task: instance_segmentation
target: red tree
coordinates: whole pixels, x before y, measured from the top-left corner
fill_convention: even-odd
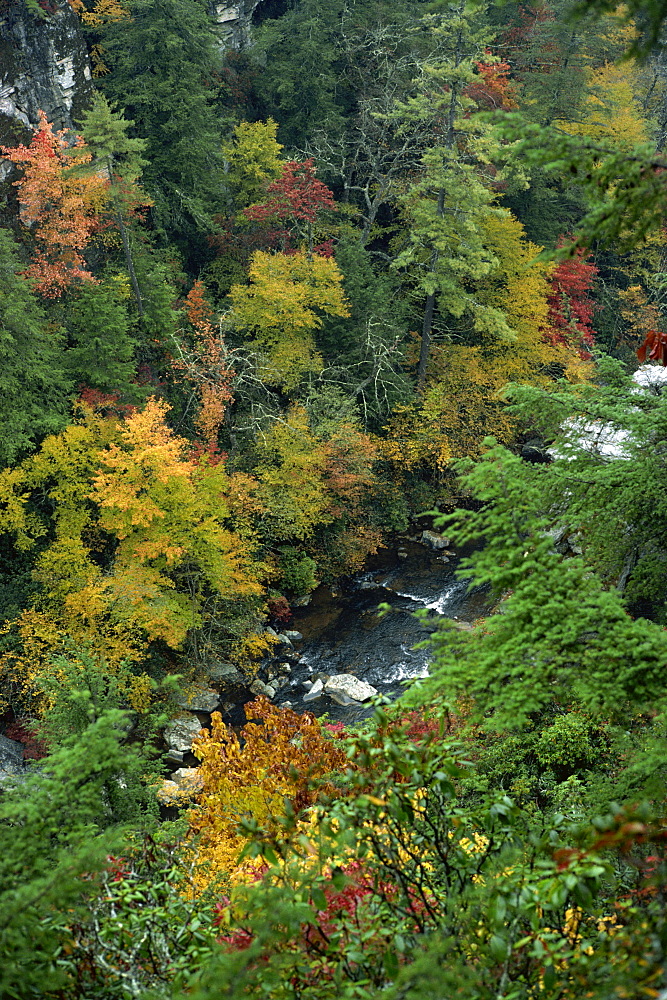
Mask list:
[[[549,343],[564,345],[576,351],[583,359],[589,359],[595,343],[595,332],[591,324],[595,308],[595,304],[589,293],[598,270],[594,265],[586,263],[584,250],[578,249],[574,257],[560,262],[554,269],[550,277],[551,290],[548,298],[550,327],[544,337]]]

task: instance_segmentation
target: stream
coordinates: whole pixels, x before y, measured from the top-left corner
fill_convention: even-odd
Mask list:
[[[311,603],[305,608],[296,608],[290,628],[302,632],[303,640],[294,644],[302,659],[293,666],[290,685],[282,689],[275,700],[278,705],[289,701],[297,712],[307,711],[349,724],[360,721],[372,713],[372,708],[366,705],[341,706],[325,695],[316,700],[304,703],[303,698],[307,691],[303,683],[319,672],[329,674],[350,673],[372,685],[382,694],[395,698],[403,691],[406,680],[427,675],[431,650],[413,648],[433,631],[433,626],[415,619],[414,612],[425,608],[435,615],[471,622],[486,612],[486,591],[479,588],[469,593],[467,583],[456,578],[457,556],[440,554],[417,542],[398,539],[394,547],[381,549],[368,560],[365,571],[352,578],[340,593],[333,593],[328,587],[320,586],[313,594]],[[380,603],[390,604],[391,611],[382,617],[377,614]]]

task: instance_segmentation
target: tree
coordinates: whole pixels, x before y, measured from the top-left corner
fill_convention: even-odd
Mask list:
[[[271,182],[266,189],[266,198],[263,202],[247,207],[243,214],[247,219],[261,223],[290,222],[298,235],[304,239],[309,254],[313,254],[313,226],[316,222],[320,213],[325,210],[335,210],[336,206],[331,192],[315,175],[314,160],[311,158],[302,162],[291,161],[284,164],[280,176]],[[298,226],[300,222],[305,223],[305,233],[300,234]]]
[[[147,146],[146,140],[128,137],[128,130],[135,124],[113,110],[103,95],[95,93],[92,107],[85,112],[82,118],[83,135],[90,155],[90,170],[105,172],[108,180],[108,200],[113,219],[120,233],[126,265],[139,315],[143,316],[143,303],[132,255],[128,221],[139,207],[148,207],[151,203],[137,186],[142,170],[149,162],[141,157]]]
[[[251,557],[252,531],[244,522],[243,496],[221,467],[188,459],[189,442],[176,436],[165,424],[166,405],[152,400],[122,421],[100,417],[82,407],[82,421],[45,440],[40,451],[21,466],[2,475],[0,487],[5,506],[0,527],[14,539],[19,551],[33,551],[32,577],[39,587],[32,603],[11,626],[16,643],[3,659],[6,680],[21,680],[24,699],[43,699],[38,678],[54,653],[67,652],[71,642],[94,656],[110,674],[132,663],[137,679],[136,709],[146,710],[152,687],[142,665],[149,647],[179,651],[187,640],[197,660],[201,659],[199,633],[208,635],[209,645],[233,645],[239,634],[219,629],[224,621],[234,622],[242,609],[257,605],[262,592]],[[239,525],[234,522],[238,502]]]
[[[82,285],[66,312],[70,346],[63,358],[64,367],[75,382],[103,392],[136,398],[137,388],[132,385],[136,370],[135,353],[136,341],[130,336],[126,302],[130,295],[127,279],[121,275],[93,284]]]
[[[212,100],[215,91],[213,74],[219,58],[211,23],[203,5],[182,0],[132,0],[128,7],[131,17],[105,25],[100,33],[110,71],[100,82],[105,95],[120,106],[134,123],[130,131],[131,137],[145,139],[148,164],[143,175],[146,188],[154,200],[152,212],[156,225],[181,241],[196,240],[198,232],[209,227],[211,214],[219,203],[222,179],[219,132]]]
[[[174,369],[182,374],[182,378],[191,384],[199,396],[199,411],[195,419],[195,425],[211,458],[215,458],[218,447],[218,432],[223,423],[228,405],[233,398],[231,385],[234,374],[230,367],[221,331],[214,328],[212,310],[206,301],[202,281],[196,281],[186,298],[185,311],[187,322],[191,329],[191,344],[184,339],[176,341],[178,356],[173,363]]]
[[[618,590],[606,590],[581,557],[566,558],[555,550],[550,529],[559,514],[547,515],[540,488],[541,466],[526,470],[521,460],[489,440],[490,449],[463,480],[473,497],[484,502],[480,510],[458,511],[439,522],[457,526],[457,544],[484,542],[484,547],[465,560],[463,571],[474,585],[490,584],[496,597],[504,595],[499,611],[472,633],[460,633],[448,621],[434,634],[435,658],[432,679],[413,691],[416,700],[435,696],[468,698],[475,716],[489,728],[518,728],[550,705],[581,707],[604,718],[618,718],[664,704],[664,689],[659,665],[665,654],[667,639],[663,630],[650,621],[630,618]],[[576,482],[574,468],[567,476]],[[609,531],[609,511],[605,530]]]
[[[129,811],[136,822],[144,811],[147,794],[136,774],[145,763],[133,748],[123,745],[123,729],[127,721],[125,713],[114,711],[100,717],[79,736],[68,738],[60,749],[42,761],[40,769],[15,788],[4,790],[0,810],[0,989],[4,995],[19,998],[56,993],[69,987],[69,974],[62,961],[63,950],[67,950],[72,921],[85,918],[88,896],[99,872],[107,866],[109,855],[122,850],[123,830]],[[120,782],[124,782],[122,793],[125,811],[118,814]]]
[[[265,122],[240,122],[234,128],[231,139],[222,146],[223,159],[227,166],[226,173],[226,180],[240,208],[244,208],[257,201],[264,192],[268,183],[275,181],[280,174],[283,164],[280,158],[280,152],[284,147],[276,140],[277,123],[271,117]]]
[[[90,154],[82,151],[83,141],[79,138],[71,149],[64,131],[54,132],[44,113],[40,111],[40,120],[29,147],[21,145],[12,149],[2,148],[3,153],[13,163],[24,166],[23,177],[14,182],[18,188],[23,223],[33,231],[36,245],[32,263],[26,273],[35,280],[35,289],[47,298],[58,298],[70,287],[81,281],[95,281],[82,254],[99,228],[99,211],[104,201],[105,182],[98,176],[82,174],[79,168],[82,163],[90,162]]]
[[[337,316],[348,316],[348,309],[341,286],[341,275],[333,259],[300,251],[289,254],[272,254],[258,251],[252,256],[249,274],[250,285],[233,285],[230,295],[233,308],[228,318],[230,324],[253,334],[260,356],[258,367],[260,377],[267,385],[283,386],[292,391],[305,373],[321,370],[322,361],[316,353],[312,333],[323,324],[319,313]]]
[[[47,319],[42,306],[33,292],[33,282],[18,273],[21,267],[18,248],[7,231],[0,231],[0,269],[3,291],[0,308],[0,418],[3,427],[2,442],[0,446],[0,465],[9,465],[35,446],[41,437],[62,427],[66,419],[66,410],[71,387],[63,362],[63,340],[61,331],[48,329]]]
[[[512,340],[514,336],[501,311],[479,303],[468,287],[494,269],[497,262],[484,245],[480,235],[482,218],[490,213],[494,195],[482,172],[482,165],[489,162],[483,133],[473,120],[463,118],[470,103],[464,93],[474,78],[475,65],[484,53],[489,35],[476,29],[472,14],[461,4],[453,16],[431,15],[428,24],[441,39],[437,58],[423,67],[424,82],[419,94],[396,109],[407,121],[426,118],[434,120],[440,141],[422,156],[423,176],[410,185],[401,199],[401,206],[408,225],[408,245],[393,262],[394,267],[420,266],[419,288],[426,294],[417,377],[418,390],[424,389],[437,299],[441,313],[457,318],[470,313],[474,329],[498,339]]]

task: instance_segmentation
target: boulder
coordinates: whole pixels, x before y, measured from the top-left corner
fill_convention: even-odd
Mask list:
[[[183,713],[175,718],[165,727],[164,734],[164,738],[170,750],[174,750],[183,752],[191,750],[193,741],[199,734],[202,728],[201,724],[197,717],[189,714]]]
[[[243,676],[235,665],[225,660],[213,660],[206,667],[206,674],[211,683],[216,684],[219,688],[224,688],[236,686],[243,686],[244,682]]]
[[[257,677],[249,686],[250,691],[257,696],[264,696],[270,700],[275,696],[276,690],[272,685],[266,684]]]
[[[301,641],[303,638],[303,634],[296,630],[285,630],[284,635],[293,642]]]
[[[434,551],[440,551],[448,548],[450,544],[450,540],[441,534],[428,530],[424,530],[421,536],[422,542]]]
[[[324,684],[324,693],[343,704],[348,704],[352,702],[364,702],[377,695],[378,691],[372,686],[360,680],[353,675],[344,673],[331,676]],[[342,702],[338,699],[347,699]]]
[[[322,680],[318,679],[313,683],[308,691],[303,697],[303,702],[309,702],[318,699],[323,693],[324,686]]]
[[[170,806],[183,804],[193,800],[203,789],[203,779],[199,768],[180,768],[173,772],[171,780],[165,779],[158,790],[157,797],[162,804]]]
[[[219,694],[214,690],[199,684],[192,684],[177,695],[175,699],[178,705],[183,708],[193,712],[200,712],[209,713],[213,711],[218,707],[220,700]]]

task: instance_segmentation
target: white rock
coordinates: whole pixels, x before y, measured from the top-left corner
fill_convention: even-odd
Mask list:
[[[199,734],[201,730],[201,724],[197,718],[191,715],[184,714],[177,717],[166,726],[164,732],[164,738],[170,749],[181,751],[187,751],[191,750],[193,741]]]
[[[442,535],[434,531],[424,530],[421,537],[423,542],[432,549],[436,551],[447,549],[450,543],[449,539]]]
[[[303,634],[296,630],[285,630],[284,635],[289,638],[292,642],[297,641],[301,641],[303,638]]]
[[[310,688],[307,693],[303,697],[302,701],[307,702],[315,700],[322,695],[324,687],[322,680],[318,679]]]
[[[337,674],[330,677],[324,685],[324,693],[335,699],[338,697],[342,697],[358,702],[363,702],[368,700],[378,694],[378,691],[372,686],[350,674]]]
[[[269,699],[273,698],[275,695],[275,689],[270,685],[266,684],[257,678],[250,684],[249,689],[252,693],[258,696],[263,696]]]

